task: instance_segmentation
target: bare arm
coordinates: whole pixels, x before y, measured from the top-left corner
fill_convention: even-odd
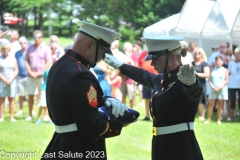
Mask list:
[[[29,63],[29,55],[27,54],[26,53],[25,66],[29,76],[32,77],[32,73]]]
[[[18,72],[19,72],[16,58],[14,58],[14,72],[13,76],[9,79],[10,83],[15,79],[18,74]]]
[[[228,84],[229,77],[229,73],[227,69],[225,69],[225,80],[223,84],[223,87],[222,88]]]
[[[199,73],[197,72],[195,73],[201,78],[208,78],[210,74],[210,68],[207,66],[203,68],[203,73]]]
[[[46,59],[46,63],[42,70],[37,74],[37,77],[42,77],[45,71],[45,70],[49,68],[52,62],[52,60],[50,59]]]
[[[122,78],[119,76],[115,77],[112,81],[110,78],[111,77],[107,78],[107,80],[110,86],[111,85],[112,85],[118,82],[122,82]]]

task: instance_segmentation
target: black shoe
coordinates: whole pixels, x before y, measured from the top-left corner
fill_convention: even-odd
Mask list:
[[[148,117],[146,117],[142,120],[146,121],[150,121],[150,118]]]

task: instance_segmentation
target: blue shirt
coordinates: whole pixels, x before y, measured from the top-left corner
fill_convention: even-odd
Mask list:
[[[45,70],[45,71],[43,75],[43,83],[41,89],[42,91],[46,91],[46,87],[48,72],[49,74],[49,69]]]
[[[27,71],[25,65],[26,53],[22,53],[22,51],[20,50],[18,51],[17,51],[15,55],[17,62],[19,71],[18,76],[21,77],[26,77],[27,75]]]

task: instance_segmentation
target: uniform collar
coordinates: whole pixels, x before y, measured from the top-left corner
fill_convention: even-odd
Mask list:
[[[90,69],[91,65],[89,61],[83,57],[73,50],[71,49],[69,49],[66,53],[67,56],[69,56],[74,59],[78,61],[80,62],[78,63],[81,63],[86,66],[88,70]]]
[[[178,66],[166,73],[165,73],[164,77],[167,78],[171,77],[171,76],[176,74],[177,72],[178,74],[179,68],[183,65],[180,65]]]

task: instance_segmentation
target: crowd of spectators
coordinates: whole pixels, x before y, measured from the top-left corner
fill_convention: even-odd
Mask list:
[[[70,49],[72,44],[69,44],[65,49],[59,45],[58,36],[52,35],[48,44],[43,41],[43,32],[39,30],[33,31],[33,36],[34,40],[33,45],[29,43],[26,37],[23,36],[19,38],[19,33],[15,30],[10,33],[0,31],[0,47],[1,45],[0,58],[0,122],[4,122],[4,104],[9,104],[10,121],[15,122],[15,116],[23,115],[23,104],[24,100],[28,99],[28,115],[26,118],[27,121],[32,121],[35,114],[34,109],[34,98],[39,106],[39,110],[36,123],[38,124],[42,123],[41,118],[41,112],[44,110],[43,120],[51,123],[46,106],[45,91],[47,74],[52,64],[62,57],[67,49]],[[196,73],[199,77],[203,85],[203,92],[199,104],[198,116],[199,121],[203,121],[207,124],[211,122],[212,113],[217,107],[218,113],[217,123],[221,124],[222,115],[224,103],[226,103],[228,114],[227,121],[233,121],[236,114],[235,110],[240,103],[239,97],[240,93],[240,51],[236,45],[231,47],[229,43],[223,42],[212,48],[213,53],[208,56],[203,49],[197,43],[193,41],[189,43],[181,41],[181,45],[186,45],[189,49],[186,57],[182,57],[182,63],[185,64],[193,65]],[[104,61],[99,61],[91,71],[94,73],[102,88],[105,96],[113,96],[125,103],[129,100],[129,107],[133,108],[137,105],[143,106],[146,110],[144,120],[150,121],[149,108],[149,104],[151,97],[152,91],[148,88],[136,83],[131,79],[122,75],[119,71],[114,69],[107,65]],[[139,40],[133,44],[129,42],[125,42],[122,49],[119,49],[119,41],[114,41],[111,46],[111,50],[113,54],[119,61],[145,69],[152,73],[157,74],[150,61],[143,61],[147,54],[147,50],[142,49],[142,44]],[[15,97],[18,96],[19,111],[14,112]],[[207,120],[205,121],[205,111],[208,106],[208,110]],[[140,101],[136,102],[136,94],[139,94]],[[6,34],[10,35],[9,39],[4,38]],[[73,42],[77,35],[75,33]]]

